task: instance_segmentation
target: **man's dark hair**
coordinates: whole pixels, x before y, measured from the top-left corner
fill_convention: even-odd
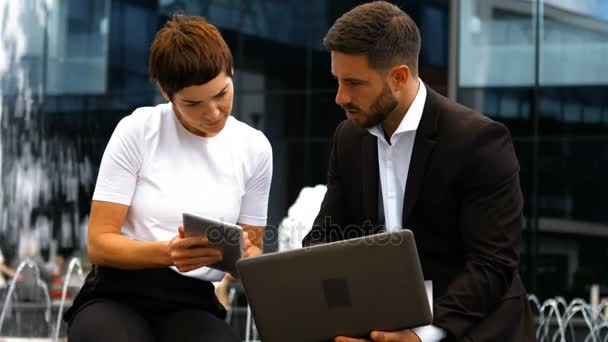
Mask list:
[[[323,39],[323,45],[330,51],[334,51],[351,55],[366,55],[371,67],[377,70],[386,70],[394,65],[401,64],[408,65],[414,75],[418,75],[418,60],[421,42],[420,32],[414,20],[397,6],[384,1],[373,1],[356,7],[337,19]]]

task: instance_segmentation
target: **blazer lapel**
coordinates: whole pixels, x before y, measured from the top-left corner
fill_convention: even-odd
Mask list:
[[[377,225],[378,217],[379,176],[377,138],[371,134],[368,133],[364,135],[361,147],[363,184],[363,207],[365,218],[369,219],[374,227]]]
[[[438,115],[435,109],[435,102],[438,95],[427,85],[427,96],[421,120],[417,130],[414,145],[410,162],[405,192],[403,213],[402,220],[402,227],[407,229],[411,212],[417,200],[424,178],[426,171],[428,159],[436,143],[436,126]]]

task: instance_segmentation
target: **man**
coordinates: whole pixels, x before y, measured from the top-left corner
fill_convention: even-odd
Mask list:
[[[332,73],[339,83],[335,102],[345,110],[347,119],[336,128],[329,165],[327,191],[313,228],[303,240],[304,246],[372,234],[382,230],[393,231],[406,228],[414,232],[425,278],[434,282],[434,322],[431,326],[396,332],[371,332],[372,341],[534,341],[534,330],[526,293],[517,271],[522,224],[522,197],[518,178],[519,168],[508,130],[502,125],[482,115],[440,96],[418,79],[418,59],[420,48],[420,33],[412,19],[397,7],[385,2],[379,1],[359,6],[340,17],[329,30],[323,42],[331,53]],[[336,337],[335,341],[361,341],[345,337]]]

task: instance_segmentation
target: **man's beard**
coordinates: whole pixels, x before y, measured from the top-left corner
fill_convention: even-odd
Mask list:
[[[391,112],[395,110],[398,105],[398,101],[391,93],[387,83],[385,83],[381,92],[370,106],[369,112],[365,113],[361,112],[362,116],[365,120],[359,125],[363,128],[370,128],[379,124],[385,120]],[[357,110],[357,108],[352,108],[347,105],[343,109],[353,109]]]

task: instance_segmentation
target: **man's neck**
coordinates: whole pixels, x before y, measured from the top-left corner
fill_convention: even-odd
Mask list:
[[[410,86],[409,84],[410,90],[406,92],[403,98],[398,99],[399,103],[393,112],[390,113],[387,117],[382,123],[382,127],[384,132],[386,141],[390,144],[390,139],[398,127],[408,111],[415,99],[419,89],[420,85],[420,81],[417,77],[414,81],[413,79]]]

